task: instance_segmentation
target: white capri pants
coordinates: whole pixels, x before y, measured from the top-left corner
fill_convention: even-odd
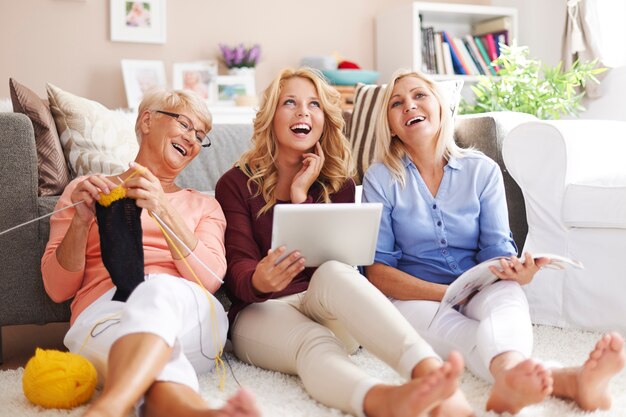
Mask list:
[[[467,366],[474,374],[487,381],[494,382],[489,367],[492,359],[501,353],[515,351],[527,358],[531,357],[533,345],[533,336],[528,304],[525,294],[520,285],[513,281],[502,280],[490,285],[479,292],[465,305],[458,310],[450,309],[430,325],[440,302],[420,300],[405,301],[392,299],[393,304],[418,332],[435,350],[440,356],[447,356],[450,351],[457,350],[464,356]]]
[[[228,327],[228,321],[222,305],[213,295],[206,292],[198,285],[185,279],[165,274],[148,274],[143,282],[135,288],[126,302],[111,301],[116,288],[111,289],[96,300],[79,315],[65,336],[64,344],[71,352],[80,353],[93,363],[98,373],[99,384],[103,384],[103,379],[106,374],[109,350],[114,342],[124,336],[136,333],[150,333],[159,336],[173,349],[170,359],[156,379],[158,381],[165,381],[183,384],[199,391],[197,374],[209,372],[214,366],[214,359],[217,353],[215,347],[224,345]],[[219,343],[213,340],[212,319],[217,321]],[[207,295],[211,298],[216,318],[211,318],[211,307]]]
[[[363,403],[366,394],[373,386],[383,382],[365,373],[347,355],[357,348],[359,343],[370,352],[384,361],[404,377],[409,378],[415,365],[427,357],[438,357],[433,350],[417,333],[394,307],[385,296],[351,266],[335,261],[329,261],[320,266],[313,275],[307,291],[284,297],[250,305],[238,314],[231,331],[231,338],[235,354],[243,361],[263,368],[300,376],[307,391],[312,397],[324,404],[358,416],[364,416]]]

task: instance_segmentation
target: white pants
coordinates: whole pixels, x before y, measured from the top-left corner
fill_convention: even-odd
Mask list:
[[[469,303],[458,310],[450,309],[428,328],[440,302],[418,300],[404,301],[392,299],[393,303],[426,341],[430,343],[438,354],[445,357],[453,350],[459,351],[464,357],[468,368],[476,375],[487,381],[494,382],[489,367],[492,359],[501,353],[515,351],[527,358],[532,354],[533,336],[528,304],[524,292],[516,282],[503,280],[495,283],[476,294]]]
[[[408,379],[416,364],[427,357],[438,357],[435,353],[398,312],[386,297],[353,268],[340,262],[330,261],[319,267],[313,275],[307,291],[297,294],[250,305],[239,313],[232,328],[231,335],[234,351],[239,359],[263,368],[300,376],[307,392],[314,398],[324,404],[358,416],[364,416],[363,403],[366,393],[375,385],[382,383],[359,368],[347,355],[357,346],[356,341]]]
[[[199,390],[197,374],[208,372],[214,367],[214,359],[217,353],[216,348],[224,345],[228,326],[228,321],[222,305],[213,295],[207,293],[198,285],[184,279],[164,274],[146,274],[146,280],[136,287],[126,302],[111,301],[115,288],[110,290],[95,301],[80,314],[65,336],[64,343],[71,352],[79,353],[91,361],[97,369],[100,385],[106,373],[109,350],[113,343],[123,336],[136,333],[150,333],[159,336],[173,349],[170,359],[156,379],[160,381],[169,381],[186,385],[197,391]],[[218,329],[218,344],[213,338],[214,319]],[[212,298],[213,313],[207,295]]]

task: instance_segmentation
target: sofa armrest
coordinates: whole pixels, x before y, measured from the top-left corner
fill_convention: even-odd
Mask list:
[[[40,265],[41,255],[40,246],[42,241],[47,240],[48,220],[32,223],[0,236],[0,314],[0,327],[5,325],[42,323],[68,320],[69,310],[66,305],[57,305],[49,299],[43,287]],[[52,208],[41,206],[37,193],[38,180],[37,159],[33,127],[29,119],[24,115],[16,113],[0,113],[0,180],[2,195],[0,199],[0,231],[33,219],[49,212]]]
[[[519,251],[523,248],[528,229],[523,195],[519,187],[507,171],[502,156],[502,144],[504,139],[511,130],[523,123],[538,120],[535,116],[523,113],[513,112],[490,112],[479,114],[458,116],[455,121],[455,140],[462,147],[473,147],[482,152],[498,163],[502,171],[504,180],[510,227]]]
[[[623,134],[626,130],[626,122],[601,120],[564,120],[560,121],[537,121],[523,124],[511,131],[505,140],[503,148],[503,156],[507,167],[512,176],[524,191],[525,196],[542,209],[540,213],[529,213],[529,221],[532,214],[557,227],[568,227],[564,214],[567,208],[565,203],[576,188],[588,187],[588,199],[578,204],[606,204],[602,199],[592,198],[592,189],[607,190],[613,188],[617,190],[626,188],[626,173],[623,167],[623,157],[626,152],[626,141]],[[598,207],[597,214],[607,211]],[[599,224],[604,219],[598,219]]]
[[[626,173],[623,162],[626,151],[626,122],[599,120],[565,120],[561,121],[536,121],[522,124],[511,131],[503,142],[503,157],[509,172],[523,190],[529,228],[525,248],[532,253],[545,252],[566,256],[584,263],[585,269],[566,268],[562,270],[542,269],[524,289],[528,299],[532,320],[537,323],[560,326],[573,326],[602,331],[615,330],[626,332],[626,306],[622,295],[626,292],[626,282],[621,264],[626,240]]]

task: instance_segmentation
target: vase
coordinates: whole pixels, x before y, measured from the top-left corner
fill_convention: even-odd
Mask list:
[[[236,67],[232,68],[228,68],[228,74],[230,75],[243,76],[247,76],[253,78],[254,78],[255,74],[255,68],[253,67]]]

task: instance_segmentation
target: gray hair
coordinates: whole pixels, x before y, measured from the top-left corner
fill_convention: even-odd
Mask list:
[[[157,89],[146,93],[139,106],[135,129],[138,141],[141,142],[140,117],[147,110],[160,110],[179,113],[182,110],[188,110],[194,115],[207,127],[206,134],[212,129],[212,117],[205,101],[196,94],[192,92],[181,90],[161,90]]]

